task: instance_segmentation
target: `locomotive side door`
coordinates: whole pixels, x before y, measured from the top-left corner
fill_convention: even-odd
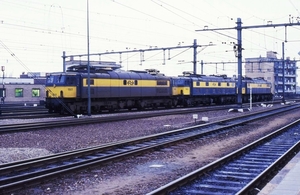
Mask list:
[[[81,76],[82,75],[76,75],[75,79],[75,83],[77,91],[76,92],[76,98],[80,98],[81,96],[82,87],[80,87],[84,85],[82,84],[83,80]]]

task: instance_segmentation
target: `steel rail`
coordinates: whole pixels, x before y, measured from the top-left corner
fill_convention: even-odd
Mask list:
[[[2,124],[0,127],[0,133],[8,133],[20,131],[28,131],[38,129],[58,127],[76,125],[93,124],[98,123],[118,121],[125,120],[129,120],[143,118],[155,117],[165,115],[174,115],[192,113],[197,112],[201,112],[221,110],[225,110],[231,108],[228,106],[217,106],[219,107],[191,108],[184,108],[173,110],[148,111],[146,112],[134,112],[119,114],[111,114],[103,116],[104,115],[97,115],[93,117],[74,118],[70,116],[65,117],[61,117],[57,120],[53,120],[53,119],[45,121],[28,122],[24,122],[19,124]]]
[[[252,167],[245,168],[247,173],[244,173],[242,169],[238,167],[238,164],[242,165],[243,162],[240,157],[249,154],[258,147],[266,143],[280,135],[284,132],[295,126],[300,124],[300,120],[298,120],[250,144],[215,161],[205,166],[171,182],[147,194],[148,195],[158,195],[173,194],[186,193],[189,191],[199,194],[229,193],[230,194],[256,194],[258,189],[264,185],[266,180],[271,178],[279,167],[283,166],[293,156],[300,150],[300,141],[291,144],[282,155],[278,154],[278,157],[270,163],[265,155],[261,160],[267,162],[270,164],[266,169],[261,172],[257,173],[253,180],[249,181],[248,183],[242,184],[246,178],[241,178],[243,177],[252,176],[248,173],[251,168],[252,175],[257,166],[261,167],[260,163],[255,162],[254,157],[249,157],[245,160],[252,159]],[[225,167],[235,162],[238,175],[233,172],[222,171],[226,173],[220,182],[216,179],[208,182],[207,176],[222,177],[222,172],[220,167]],[[244,185],[241,189],[237,191],[238,185]],[[279,146],[277,153],[283,152]],[[195,181],[198,185],[194,185]],[[183,191],[179,190],[185,188]]]
[[[45,111],[40,111],[42,112],[27,112],[15,114],[6,114],[1,116],[0,118],[1,120],[6,119],[28,119],[45,118],[52,118],[56,117],[60,118],[65,116],[63,116],[55,113],[49,113]]]
[[[0,165],[0,191],[12,188],[16,190],[17,186],[21,187],[31,182],[40,182],[42,178],[49,178],[61,173],[82,168],[109,162],[112,160],[119,160],[124,157],[141,154],[147,151],[165,147],[180,142],[210,135],[223,131],[227,131],[243,123],[258,119],[279,113],[281,113],[285,110],[287,110],[299,108],[300,105],[296,105],[289,107],[285,107],[276,111],[273,110],[268,114],[261,112],[252,114],[249,116],[242,116],[239,118],[233,118],[203,125],[199,125],[192,127],[175,130],[164,133],[157,134],[140,138],[136,138],[128,140],[120,141],[116,143],[109,143],[98,147],[94,147],[43,157]]]
[[[240,195],[253,193],[257,193],[259,191],[256,189],[261,189],[265,186],[266,182],[266,181],[270,180],[270,178],[274,177],[275,173],[279,170],[285,165],[286,165],[289,160],[297,154],[300,150],[300,141],[298,141],[294,146],[289,149],[286,153],[279,158],[270,166],[254,179],[250,182],[242,189],[238,192],[235,194]]]
[[[38,118],[56,117],[60,117],[60,118],[68,116],[69,115],[61,115],[57,113],[48,113],[47,109],[40,106],[34,106],[36,107],[28,106],[15,106],[11,107],[12,106],[7,106],[3,108],[1,106],[0,111],[0,119],[27,119]],[[205,107],[190,107],[185,109],[187,109],[196,111],[200,109],[201,110],[205,109],[206,111],[213,110],[228,109],[233,107],[233,105],[221,105],[223,106],[213,105],[215,106]],[[116,112],[107,112],[107,113],[111,114],[116,113],[129,113],[128,110],[120,110]],[[273,101],[271,102],[267,102],[263,104],[278,104],[282,102],[278,101]],[[155,110],[165,111],[169,109],[162,108],[159,108]],[[138,110],[131,110],[130,113],[140,112]],[[255,105],[259,105],[263,103],[257,102],[256,102],[252,104]],[[250,106],[250,104],[244,104],[244,108]],[[177,108],[175,109],[181,110],[186,110],[182,108]],[[104,112],[99,115],[101,115],[106,112]],[[97,116],[97,113],[96,115],[93,116]]]

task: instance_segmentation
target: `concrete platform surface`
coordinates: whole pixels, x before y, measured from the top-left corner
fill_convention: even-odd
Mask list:
[[[300,153],[298,153],[278,174],[257,194],[259,195],[300,195]]]

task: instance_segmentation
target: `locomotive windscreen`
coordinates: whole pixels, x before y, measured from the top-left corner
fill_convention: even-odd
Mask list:
[[[55,85],[60,84],[71,85],[75,85],[77,84],[77,80],[76,77],[68,75],[49,75],[51,76],[47,76],[46,83],[47,84],[51,84],[49,85],[57,84]]]
[[[54,84],[65,83],[66,77],[65,75],[51,75],[47,77],[46,82],[48,84]]]

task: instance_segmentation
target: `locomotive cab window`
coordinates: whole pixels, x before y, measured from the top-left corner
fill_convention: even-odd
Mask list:
[[[47,76],[46,81],[46,83],[53,83],[54,77],[52,76]]]
[[[218,86],[221,86],[221,82],[218,82]]]
[[[198,80],[196,83],[196,86],[200,86],[200,82]]]
[[[65,79],[65,76],[59,75],[57,78],[57,83],[64,83]]]
[[[206,82],[206,86],[209,86],[209,82]]]
[[[61,75],[55,75],[53,81],[54,84],[64,83],[65,81],[65,76]]]

